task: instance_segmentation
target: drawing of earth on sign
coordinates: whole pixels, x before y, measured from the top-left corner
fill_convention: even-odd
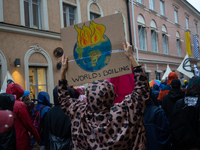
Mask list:
[[[96,24],[96,23],[92,21],[90,24],[90,27],[83,25],[82,29],[80,28],[78,28],[75,24],[75,28],[78,33],[77,40],[77,42],[74,47],[74,58],[76,62],[80,67],[86,71],[90,71],[91,72],[96,71],[101,69],[107,65],[110,59],[111,53],[111,43],[107,36],[105,34],[104,36],[105,29],[106,29],[104,25]]]

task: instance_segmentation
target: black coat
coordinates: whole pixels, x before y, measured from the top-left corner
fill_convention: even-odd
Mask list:
[[[174,149],[179,150],[191,149],[196,148],[200,148],[200,98],[198,98],[197,103],[194,105],[187,105],[185,102],[184,98],[179,100],[178,100],[175,105],[170,118],[171,133],[172,137],[172,141]],[[194,99],[191,98],[186,96],[185,99],[189,98],[192,103],[194,103]],[[190,101],[188,100],[187,100],[185,101]]]
[[[162,108],[165,112],[168,119],[168,121],[171,115],[171,113],[173,109],[175,104],[178,100],[183,98],[185,96],[184,92],[180,89],[171,89],[168,94],[163,97]]]
[[[61,107],[58,101],[57,88],[58,87],[56,87],[53,92],[54,96],[54,102],[55,106],[47,112],[45,119],[46,138],[46,149],[49,150],[52,148],[54,149],[52,145],[54,143],[59,144],[62,148],[58,149],[61,150],[66,150],[70,149],[71,139],[71,123],[69,117],[65,115],[65,114],[61,108]],[[60,139],[57,141],[52,142],[52,139]]]
[[[12,128],[8,131],[0,135],[0,150],[16,150],[16,135],[15,133],[14,122]],[[13,111],[13,107],[15,102],[15,97],[12,95],[4,93],[0,94],[0,110],[8,110]]]

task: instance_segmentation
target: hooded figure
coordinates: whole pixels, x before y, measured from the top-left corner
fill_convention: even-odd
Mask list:
[[[62,150],[70,150],[71,148],[71,122],[68,116],[66,116],[62,109],[58,100],[57,87],[55,87],[53,91],[54,100],[54,104],[55,106],[47,112],[45,119],[46,140],[46,149],[49,150],[57,149]]]
[[[15,119],[14,123],[16,134],[16,144],[17,150],[31,150],[30,136],[29,136],[28,132],[29,132],[35,137],[38,142],[40,142],[40,138],[38,133],[31,121],[30,115],[27,107],[25,103],[20,101],[20,99],[24,93],[24,91],[21,86],[15,83],[10,83],[12,84],[9,84],[6,90],[6,93],[11,94],[16,96],[13,112],[15,115]]]
[[[13,125],[10,130],[0,135],[0,149],[3,150],[16,150],[16,135],[15,133],[14,122]],[[2,93],[1,95],[0,93],[0,110],[8,110],[13,111],[13,109],[15,101],[15,97],[12,95],[6,93]]]
[[[167,94],[168,94],[168,92],[172,89],[170,85],[171,85],[171,81],[174,79],[178,79],[178,77],[176,73],[174,72],[170,72],[168,76],[167,83],[168,84],[163,87],[162,88],[159,93],[158,100],[160,100],[162,102],[163,101],[163,97]]]
[[[200,149],[200,77],[198,76],[193,76],[190,80],[188,86],[186,90],[186,95],[183,99],[178,100],[174,106],[170,119],[171,130],[172,138],[172,142],[174,149],[178,150],[181,149],[181,150],[186,149]]]
[[[147,77],[143,69],[139,65],[139,67],[134,68],[134,72],[135,88],[130,95],[127,95],[121,103],[114,103],[115,97],[115,91],[113,84],[105,80],[101,80],[92,82],[88,87],[87,92],[87,104],[72,98],[70,98],[67,86],[67,80],[60,80],[59,83],[58,90],[59,100],[61,104],[61,107],[65,113],[65,114],[69,116],[71,120],[72,138],[72,148],[76,150],[89,149],[137,149],[142,150],[146,149],[146,142],[144,126],[142,121],[144,112],[146,107],[145,103],[149,98],[149,86],[148,82]]]
[[[38,102],[34,109],[32,110],[32,114],[33,116],[33,112],[36,110],[37,111],[42,107],[43,107],[40,112],[41,120],[40,122],[43,127],[45,126],[45,116],[48,111],[50,108],[50,98],[48,93],[46,92],[42,92],[44,91],[38,93]],[[45,145],[45,129],[44,127],[44,132],[40,134],[41,142],[40,141],[39,145],[44,147]],[[31,141],[32,145],[36,142],[33,140]]]
[[[157,100],[159,93],[159,86],[156,84],[153,85],[153,90],[152,91],[156,96],[156,100]]]
[[[185,95],[185,93],[180,89],[181,85],[181,83],[179,79],[173,79],[171,83],[171,85],[172,89],[169,92],[169,93],[164,96],[162,104],[162,108],[165,112],[169,121],[171,114],[171,113],[173,109],[175,104],[178,100],[183,98]]]

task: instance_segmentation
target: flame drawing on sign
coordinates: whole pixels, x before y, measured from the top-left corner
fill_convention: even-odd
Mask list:
[[[75,25],[75,28],[78,33],[77,39],[78,43],[82,48],[86,47],[90,45],[99,43],[100,41],[104,41],[104,37],[103,37],[105,32],[105,28],[106,29],[104,25],[98,24],[93,21],[92,22],[91,24],[90,22],[90,27],[88,27],[84,25],[83,25],[82,29],[77,27],[77,25]]]

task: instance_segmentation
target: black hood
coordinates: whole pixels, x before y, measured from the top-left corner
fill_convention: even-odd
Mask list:
[[[54,103],[55,107],[57,105],[61,105],[60,104],[58,100],[57,86],[56,86],[53,91]],[[74,98],[74,90],[68,86],[69,94],[71,98]]]
[[[185,93],[180,89],[171,89],[168,94],[169,98],[174,101],[178,101],[178,100],[183,98],[185,95]]]
[[[5,93],[1,93],[3,94],[0,94],[0,110],[8,110],[13,111],[13,107],[15,102],[15,98],[14,95],[9,94]]]

